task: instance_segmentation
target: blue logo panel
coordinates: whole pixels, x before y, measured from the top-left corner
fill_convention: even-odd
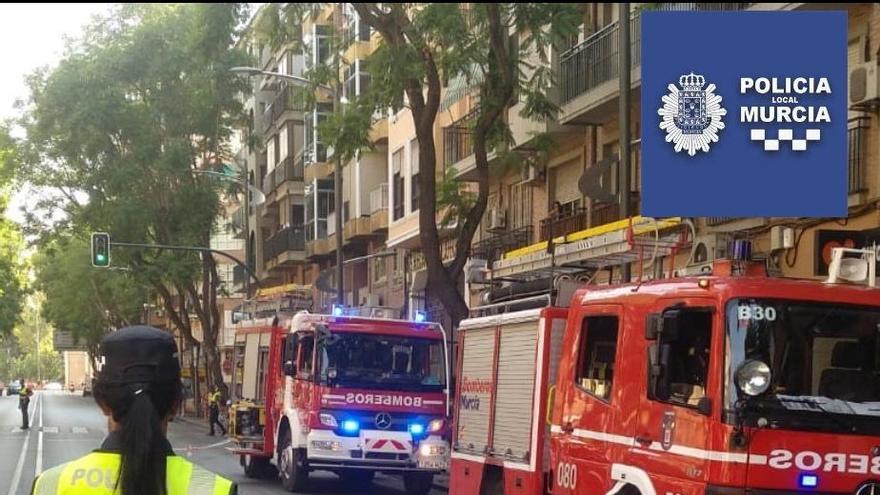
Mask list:
[[[642,14],[641,79],[642,213],[647,216],[806,217],[845,217],[847,213],[847,12],[663,12],[644,10]]]

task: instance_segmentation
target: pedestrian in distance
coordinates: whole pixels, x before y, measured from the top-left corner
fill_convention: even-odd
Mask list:
[[[216,495],[234,495],[238,492],[235,484],[176,455],[167,439],[168,424],[175,414],[183,392],[176,343],[169,333],[147,326],[133,326],[108,334],[101,342],[98,362],[102,363],[95,379],[93,393],[96,403],[108,420],[109,433],[100,448],[82,457],[43,472],[34,481],[32,495],[192,495],[205,493]]]
[[[22,419],[22,424],[21,428],[25,430],[29,429],[29,409],[30,399],[33,394],[32,390],[25,382],[23,378],[19,380],[20,385],[19,394],[19,407],[21,411]]]
[[[215,387],[209,397],[209,419],[210,429],[209,436],[215,436],[215,423],[222,432],[222,436],[226,436],[227,431],[223,424],[219,421],[221,395],[220,391]]]

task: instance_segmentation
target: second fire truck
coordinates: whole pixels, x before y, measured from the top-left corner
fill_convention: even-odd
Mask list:
[[[255,390],[262,386],[264,391],[258,399],[241,401],[231,406],[232,437],[237,445],[232,451],[240,455],[247,474],[253,477],[264,474],[273,460],[285,489],[292,491],[302,490],[311,471],[330,471],[357,483],[369,483],[377,472],[402,475],[407,493],[424,494],[431,490],[434,475],[446,471],[448,455],[448,363],[445,333],[439,324],[345,315],[322,315],[300,312],[289,318],[282,317],[263,327],[242,328],[242,334],[255,333],[251,350],[245,345],[245,355],[261,356],[252,368],[257,371]]]

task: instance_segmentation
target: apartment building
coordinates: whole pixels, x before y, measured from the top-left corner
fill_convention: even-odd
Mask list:
[[[862,71],[856,99],[850,98],[848,170],[850,217],[847,221],[829,219],[725,218],[648,219],[640,217],[641,162],[640,81],[640,11],[634,6],[630,20],[631,42],[630,217],[622,217],[619,202],[619,74],[618,55],[619,12],[615,4],[584,4],[580,34],[568,49],[552,57],[558,73],[558,85],[551,90],[562,108],[555,123],[543,123],[521,118],[516,105],[506,115],[522,162],[493,176],[487,213],[472,247],[473,260],[486,260],[493,276],[518,282],[491,285],[469,279],[468,294],[472,305],[503,299],[516,286],[527,292],[564,276],[600,283],[621,279],[621,265],[629,264],[635,280],[701,272],[717,257],[726,256],[729,241],[745,238],[754,242],[754,256],[769,259],[771,268],[783,276],[824,277],[831,247],[870,245],[880,238],[877,200],[880,195],[877,157],[876,106],[878,96],[873,81],[863,82],[867,67],[876,67],[878,7],[868,4],[849,4],[849,71]],[[410,184],[413,166],[405,140],[412,137],[411,125],[402,114],[389,133],[392,218],[388,244],[418,250],[418,223],[410,204],[417,193]],[[460,181],[474,180],[474,161],[468,122],[477,103],[473,96],[450,85],[449,91],[461,96],[437,122],[443,166],[454,167]],[[812,4],[675,3],[650,6],[668,10],[788,10],[818,8]],[[547,153],[535,149],[534,132],[547,133],[553,142]],[[593,184],[588,196],[577,185],[584,176]]]

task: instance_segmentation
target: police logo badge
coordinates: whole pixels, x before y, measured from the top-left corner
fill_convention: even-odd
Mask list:
[[[705,80],[704,76],[692,72],[679,78],[680,88],[670,83],[668,87],[669,93],[662,97],[663,106],[657,111],[662,120],[658,127],[666,132],[666,142],[674,143],[676,152],[687,151],[688,155],[695,156],[697,151],[709,152],[710,144],[719,141],[719,131],[725,127],[722,118],[727,112],[721,105],[722,97],[713,93],[716,89],[715,84],[709,84],[704,90]]]

